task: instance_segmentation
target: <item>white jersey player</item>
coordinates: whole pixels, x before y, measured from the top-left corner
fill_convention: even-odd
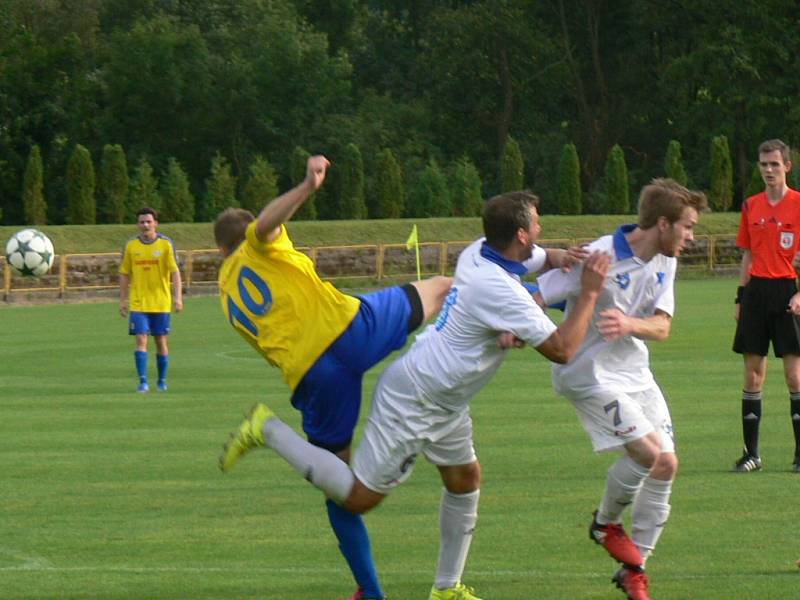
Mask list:
[[[626,453],[609,469],[605,494],[589,530],[592,538],[623,564],[612,580],[633,600],[648,600],[644,563],[654,548],[670,512],[669,498],[677,464],[670,416],[666,401],[650,370],[648,350],[644,340],[662,340],[668,337],[674,309],[674,282],[678,255],[692,236],[699,212],[707,206],[703,193],[690,191],[671,180],[657,179],[643,189],[640,198],[638,224],[620,227],[613,235],[602,237],[589,245],[589,250],[609,253],[613,258],[611,269],[595,308],[595,322],[572,360],[567,364],[553,366],[553,381],[556,391],[571,400],[596,451],[623,449]],[[537,282],[544,303],[553,304],[566,300],[566,315],[571,314],[577,297],[580,267],[568,273],[552,271],[541,276]],[[633,504],[632,541],[620,525],[623,509]]]
[[[595,302],[609,266],[610,256],[599,252],[588,256],[581,270],[581,288],[570,315],[557,328],[536,303],[519,278],[530,268],[561,266],[565,251],[536,249],[534,245],[539,233],[537,198],[529,192],[511,192],[488,200],[482,218],[486,238],[473,243],[459,257],[453,287],[435,323],[419,335],[408,352],[388,366],[377,383],[367,426],[353,460],[353,470],[329,453],[308,444],[261,404],[242,425],[235,437],[243,453],[255,446],[267,445],[291,463],[299,473],[351,512],[364,513],[380,503],[392,489],[409,476],[419,453],[438,467],[445,487],[440,508],[440,555],[430,600],[480,600],[460,581],[477,517],[480,477],[480,468],[473,446],[469,402],[496,372],[507,351],[498,346],[498,335],[509,331],[551,360],[565,363],[574,353],[586,333]]]

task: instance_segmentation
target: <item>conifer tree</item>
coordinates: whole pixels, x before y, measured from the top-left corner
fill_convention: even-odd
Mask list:
[[[178,161],[173,156],[168,159],[167,169],[162,177],[159,187],[162,206],[159,218],[163,222],[193,222],[195,213],[195,199],[191,192],[188,177]]]
[[[431,158],[428,164],[422,171],[413,189],[408,208],[408,216],[415,217],[443,217],[452,215],[452,209],[450,193],[446,179],[435,159]]]
[[[136,217],[136,212],[142,208],[147,207],[153,208],[159,213],[161,209],[161,201],[158,189],[158,184],[152,168],[148,160],[143,156],[135,168],[131,178],[128,197],[128,207],[126,211],[126,221],[135,221]]]
[[[345,147],[340,166],[340,184],[339,219],[364,219],[367,213],[364,197],[364,183],[363,162],[361,152],[355,144],[349,143]]]
[[[607,197],[606,212],[609,214],[628,214],[630,211],[628,174],[623,151],[619,145],[615,144],[611,149],[608,156],[605,168],[605,182]]]
[[[681,144],[676,140],[671,140],[668,145],[665,160],[665,173],[667,177],[672,179],[685,187],[688,182],[688,177],[683,164],[681,148]]]
[[[38,145],[34,145],[31,149],[27,163],[23,181],[23,199],[25,223],[33,225],[40,225],[47,223],[47,206],[43,192],[43,167],[40,150]]]
[[[405,193],[402,170],[391,149],[387,148],[380,152],[378,159],[378,174],[376,178],[376,188],[373,196],[374,200],[369,215],[374,218],[399,218],[403,215],[405,208]]]
[[[580,180],[580,165],[576,147],[573,143],[568,143],[563,147],[558,169],[558,214],[575,215],[581,214],[582,210],[582,194]]]
[[[206,221],[213,221],[219,213],[230,207],[238,207],[239,205],[236,199],[236,180],[231,171],[231,164],[218,151],[212,160],[210,176],[206,180],[206,193],[204,198],[202,219]]]
[[[457,216],[472,217],[481,215],[483,204],[480,175],[477,169],[470,159],[465,155],[455,163],[453,174],[452,194],[453,214]]]
[[[83,145],[76,144],[67,165],[67,224],[92,224],[96,223],[95,172],[90,153]]]
[[[103,147],[98,185],[98,215],[102,223],[123,223],[125,219],[129,188],[129,178],[125,153],[121,146],[117,144],[113,145],[108,144]]]
[[[242,191],[241,206],[257,216],[266,204],[278,196],[278,192],[277,175],[274,168],[270,164],[263,156],[257,155],[249,168],[249,177]]]
[[[524,164],[520,148],[515,139],[510,136],[508,136],[504,145],[500,162],[500,178],[501,192],[514,191],[523,189],[524,185]]]
[[[722,135],[712,138],[711,149],[710,182],[709,199],[712,209],[718,211],[726,211],[731,208],[733,196],[733,179],[732,164],[727,137]]]

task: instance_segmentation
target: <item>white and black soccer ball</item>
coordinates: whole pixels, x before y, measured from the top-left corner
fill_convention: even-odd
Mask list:
[[[6,260],[13,271],[23,276],[42,276],[49,271],[53,263],[55,254],[52,242],[46,235],[35,229],[23,229],[11,236],[6,245],[5,252]]]

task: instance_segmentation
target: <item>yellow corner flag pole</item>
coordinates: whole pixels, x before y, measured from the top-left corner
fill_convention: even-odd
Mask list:
[[[415,223],[412,228],[411,232],[406,242],[406,246],[407,250],[411,250],[413,245],[415,250],[416,260],[417,281],[421,280],[421,275],[419,253],[419,247],[417,227]]]

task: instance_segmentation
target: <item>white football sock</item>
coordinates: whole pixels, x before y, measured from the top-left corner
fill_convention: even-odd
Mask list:
[[[445,589],[453,587],[459,582],[462,576],[477,520],[477,510],[480,490],[465,494],[454,494],[444,489],[440,509],[440,549],[434,586],[438,589]]]
[[[633,502],[639,491],[644,480],[649,475],[649,470],[636,462],[627,453],[609,467],[604,495],[598,510],[596,519],[599,524],[620,523],[622,513],[627,506]]]
[[[647,477],[644,482],[638,496],[633,505],[631,538],[639,548],[642,555],[645,560],[653,551],[666,523],[670,513],[670,506],[669,502],[672,484],[671,480],[660,480]]]
[[[333,453],[313,445],[304,439],[290,427],[277,418],[269,418],[264,424],[262,429],[266,446],[272,449],[291,465],[300,475],[322,491],[337,503],[342,503],[347,497],[353,485],[355,478],[348,465]]]

